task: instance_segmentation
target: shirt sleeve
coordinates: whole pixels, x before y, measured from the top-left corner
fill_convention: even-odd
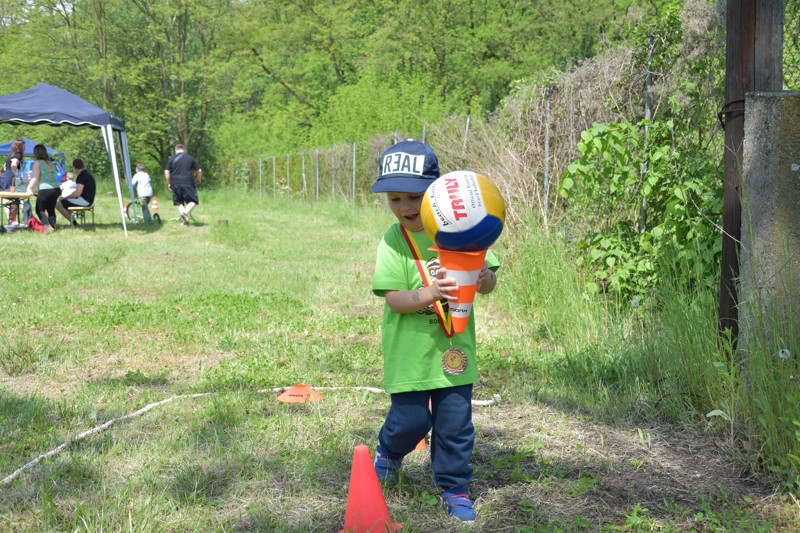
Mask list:
[[[494,253],[492,249],[488,249],[485,260],[489,269],[495,272],[500,268],[500,263],[498,259]]]
[[[378,247],[375,270],[372,286],[373,293],[378,296],[384,296],[386,291],[399,290],[409,290],[409,282],[408,278],[405,258],[398,247],[398,243],[392,237],[392,232],[388,231],[383,237]]]

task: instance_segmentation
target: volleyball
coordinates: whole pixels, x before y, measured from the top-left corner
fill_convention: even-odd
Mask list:
[[[455,171],[444,175],[434,181],[428,188],[423,198],[420,213],[424,230],[430,238],[439,248],[454,251],[476,251],[488,249],[502,233],[505,217],[505,203],[498,188],[486,176],[470,171]]]

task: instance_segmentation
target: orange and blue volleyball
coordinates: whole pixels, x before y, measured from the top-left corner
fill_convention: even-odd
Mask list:
[[[425,232],[439,248],[455,251],[476,251],[488,249],[502,233],[505,220],[505,203],[499,190],[488,177],[471,171],[456,171],[444,175],[434,181],[428,188],[423,198],[420,214]]]

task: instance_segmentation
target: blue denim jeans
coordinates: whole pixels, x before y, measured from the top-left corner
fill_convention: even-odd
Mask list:
[[[412,451],[424,436],[432,429],[430,452],[435,485],[444,489],[469,485],[473,476],[473,467],[469,464],[474,446],[475,434],[472,418],[472,384],[461,386],[423,391],[391,394],[391,406],[379,435],[379,443],[390,459],[399,460]],[[432,412],[427,409],[430,401]]]

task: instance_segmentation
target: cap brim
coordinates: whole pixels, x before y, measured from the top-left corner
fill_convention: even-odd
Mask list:
[[[381,178],[372,185],[371,192],[376,193],[396,192],[409,193],[424,193],[435,180],[430,178],[404,177],[387,177]]]

